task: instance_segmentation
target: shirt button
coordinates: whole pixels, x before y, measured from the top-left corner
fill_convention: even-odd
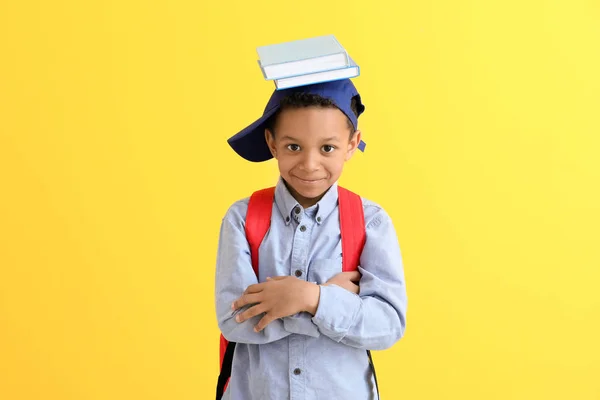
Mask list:
[[[301,226],[300,227],[300,231],[302,232],[306,231],[306,227],[303,225]]]
[[[300,211],[300,207],[295,207],[294,210],[295,213],[298,214],[299,214],[301,210]]]
[[[286,222],[289,222],[290,221],[290,217],[288,217],[290,216],[286,217]]]
[[[317,222],[321,222],[321,217],[317,217],[316,221],[317,219]]]
[[[300,270],[296,270],[295,272],[295,276],[298,277],[302,276],[302,271]]]
[[[295,369],[294,369],[293,373],[296,375],[300,375],[302,371],[300,370],[302,369],[297,368]]]

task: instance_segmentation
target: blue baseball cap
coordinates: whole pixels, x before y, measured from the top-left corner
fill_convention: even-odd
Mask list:
[[[249,161],[260,162],[271,159],[272,155],[268,147],[265,137],[265,131],[267,120],[279,110],[281,100],[292,93],[297,92],[319,95],[330,100],[349,118],[355,129],[358,129],[358,119],[351,108],[352,98],[357,97],[357,109],[359,117],[364,112],[365,107],[362,103],[359,93],[350,79],[339,80],[319,83],[279,90],[274,90],[260,118],[227,140],[229,144],[237,154]],[[357,147],[364,152],[366,144],[362,140]]]

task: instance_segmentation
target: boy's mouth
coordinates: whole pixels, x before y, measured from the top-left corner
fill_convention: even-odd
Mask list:
[[[307,184],[315,184],[320,182],[325,179],[324,178],[314,179],[304,179],[296,176],[295,178],[301,182]]]

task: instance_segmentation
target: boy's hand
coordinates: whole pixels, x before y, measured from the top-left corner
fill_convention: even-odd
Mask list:
[[[359,292],[359,286],[355,282],[360,282],[361,274],[357,271],[353,271],[351,272],[342,272],[336,275],[327,281],[323,286],[334,284],[343,288],[353,293],[358,294]]]
[[[267,278],[267,282],[252,285],[247,288],[243,295],[232,304],[232,309],[236,310],[247,305],[253,305],[251,308],[237,315],[236,320],[239,324],[257,315],[265,314],[255,327],[256,332],[262,331],[268,324],[277,319],[292,315],[305,311],[314,315],[317,309],[320,295],[320,289],[318,285],[307,282],[291,276],[281,276],[283,277]]]

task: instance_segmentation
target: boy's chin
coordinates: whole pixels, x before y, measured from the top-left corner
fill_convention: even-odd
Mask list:
[[[295,193],[300,196],[304,199],[309,200],[318,199],[322,197],[329,188],[329,186],[325,180],[324,182],[320,184],[313,187],[305,187],[305,185],[296,185],[298,184],[291,185]]]
[[[325,179],[317,183],[308,184],[292,176],[284,176],[284,182],[297,201],[306,200],[311,204],[311,200],[320,199],[327,191],[331,186],[328,179]]]
[[[296,188],[296,193],[298,193],[302,198],[307,199],[314,199],[319,198],[325,193],[327,189],[325,187],[324,189],[298,190]]]

